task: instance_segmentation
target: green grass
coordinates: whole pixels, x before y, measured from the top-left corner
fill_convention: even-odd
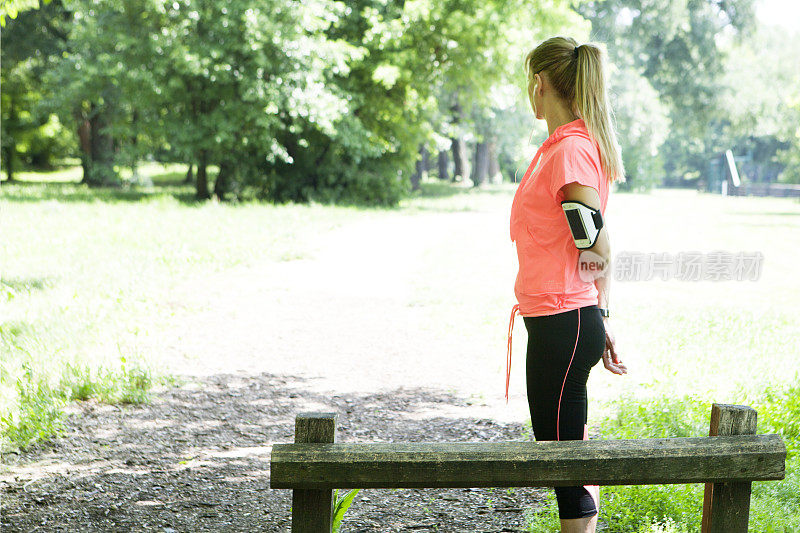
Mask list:
[[[314,256],[317,244],[337,228],[383,217],[407,222],[433,215],[455,216],[451,235],[415,258],[415,287],[409,303],[442,340],[465,334],[462,326],[469,323],[474,362],[496,370],[496,382],[502,383],[506,326],[513,297],[513,250],[507,240],[507,214],[514,188],[509,184],[477,190],[430,182],[396,209],[384,210],[314,205],[220,204],[194,201],[191,187],[180,184],[185,169],[146,165],[157,186],[91,190],[77,183],[79,169],[64,169],[52,174],[20,174],[21,183],[0,186],[3,237],[0,246],[3,262],[0,302],[0,445],[4,451],[42,442],[58,431],[66,402],[91,398],[107,402],[144,402],[153,388],[172,381],[148,348],[150,336],[197,309],[182,307],[172,295],[180,286],[201,286],[206,276],[263,261],[292,261]],[[795,243],[800,225],[800,203],[792,199],[728,198],[688,191],[654,191],[648,194],[615,194],[609,202],[607,221],[615,251],[762,251],[765,260],[758,282],[683,282],[677,281],[615,282],[612,286],[612,324],[630,374],[620,377],[596,368],[589,377],[590,425],[600,428],[603,439],[707,435],[711,402],[753,405],[759,411],[759,432],[781,432],[790,450],[785,481],[754,483],[751,516],[752,531],[800,531],[800,470],[797,453],[800,418],[796,304],[800,297],[796,274],[800,256]],[[601,520],[608,531],[696,532],[703,489],[700,485],[604,487]],[[530,531],[553,531],[559,527],[553,500],[528,518]],[[522,346],[516,346],[511,391],[524,390]],[[498,267],[498,254],[508,254],[508,268]]]
[[[148,189],[90,189],[77,183],[33,181],[2,185],[0,193],[4,237],[0,249],[4,261],[0,289],[0,451],[20,449],[47,438],[59,429],[63,404],[71,400],[94,398],[110,402],[144,402],[152,386],[172,382],[155,357],[142,351],[149,337],[188,309],[176,308],[170,293],[182,284],[196,282],[200,287],[205,276],[237,266],[265,260],[292,261],[314,251],[310,238],[360,218],[364,210],[318,206],[243,204],[238,206],[193,201],[191,187],[178,185],[182,172],[160,180],[164,185]]]
[[[800,461],[797,452],[800,445],[800,386],[795,385],[749,397],[744,403],[755,408],[759,412],[758,433],[780,433],[788,446],[786,479],[779,482],[754,482],[751,501],[750,531],[791,532],[800,531]],[[601,512],[598,520],[611,532],[700,532],[700,519],[702,515],[703,485],[698,484],[684,485],[616,486],[601,487]],[[626,396],[618,401],[615,414],[604,419],[601,426],[604,438],[616,439],[707,436],[712,403],[686,397],[674,398],[662,397],[652,400],[636,400]],[[559,522],[555,499],[551,498],[542,509],[528,515],[528,529],[532,532],[557,531]]]

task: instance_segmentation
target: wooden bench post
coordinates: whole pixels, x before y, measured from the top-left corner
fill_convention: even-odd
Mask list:
[[[331,533],[332,529],[333,508],[332,489],[313,490],[305,489],[294,489],[292,503],[292,533]],[[312,412],[297,415],[295,429],[295,443],[335,443],[336,413],[326,413]]]
[[[736,483],[706,483],[704,497],[702,524],[701,533],[746,533],[748,526],[751,490],[751,482],[738,482]],[[756,435],[757,423],[757,412],[750,407],[735,405],[719,404],[713,403],[712,408],[709,436],[746,435]]]

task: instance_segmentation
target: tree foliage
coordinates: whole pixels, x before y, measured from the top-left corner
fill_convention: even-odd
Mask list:
[[[522,68],[523,55],[540,40],[557,33],[606,42],[612,65],[610,85],[630,188],[644,188],[660,182],[689,183],[707,172],[709,161],[728,148],[749,154],[753,172],[768,180],[798,176],[798,95],[787,88],[800,86],[782,63],[792,62],[791,47],[753,31],[753,0],[606,0],[602,1],[398,0],[263,0],[54,0],[40,9],[21,12],[4,31],[2,93],[3,161],[39,165],[67,153],[81,157],[87,184],[120,184],[119,168],[149,157],[196,166],[198,197],[264,198],[276,201],[348,202],[391,205],[408,192],[420,155],[450,151],[452,141],[474,150],[473,162],[499,168],[508,179],[523,164],[531,127],[543,139],[544,129],[531,118]],[[33,0],[4,0],[0,14],[37,5]],[[765,77],[786,90],[764,90]],[[763,46],[779,52],[759,57]]]
[[[744,155],[746,159],[742,164],[742,169],[753,181],[782,181],[800,184],[800,99],[800,58],[796,52],[800,47],[800,32],[791,33],[776,27],[762,26],[752,31],[748,37],[738,42],[730,43],[730,58],[721,81],[724,88],[721,99],[728,116],[730,142],[736,153]]]
[[[521,77],[521,49],[533,44],[533,39],[582,21],[565,0],[530,5],[519,1],[360,0],[346,3],[329,0],[212,1],[208,0],[61,0],[68,22],[66,41],[60,60],[49,68],[42,84],[53,89],[40,107],[56,114],[66,127],[83,133],[80,149],[86,181],[91,184],[119,183],[118,167],[155,153],[161,158],[220,168],[213,190],[220,196],[257,196],[279,201],[344,201],[392,205],[406,192],[420,145],[442,148],[456,119],[461,130],[489,131],[472,119],[517,105],[515,99],[495,100],[502,87],[515,87]],[[465,112],[457,118],[452,115],[453,104]],[[208,194],[198,180],[198,194]]]
[[[13,171],[18,164],[45,167],[50,166],[52,159],[67,154],[76,137],[40,104],[46,100],[49,88],[44,81],[45,74],[58,61],[65,44],[65,33],[59,15],[61,11],[56,3],[49,3],[38,10],[29,10],[2,31],[4,41],[0,54],[0,83],[2,87],[0,94],[2,153],[3,163],[8,175],[13,177]]]
[[[670,124],[666,139],[660,149],[667,180],[678,182],[699,178],[706,170],[710,156],[729,147],[723,135],[726,113],[720,98],[723,89],[722,78],[727,57],[723,44],[726,39],[742,36],[751,28],[754,17],[753,0],[606,0],[588,2],[579,10],[593,23],[593,35],[608,43],[612,62],[630,68],[645,78],[658,94],[660,100],[666,107]]]
[[[0,27],[5,27],[7,18],[13,19],[16,18],[19,13],[40,7],[40,3],[39,0],[0,0]],[[53,0],[43,0],[43,4],[48,4]]]

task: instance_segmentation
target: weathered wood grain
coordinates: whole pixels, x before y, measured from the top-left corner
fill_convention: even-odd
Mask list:
[[[786,448],[780,435],[742,435],[732,436],[622,440],[556,441],[488,443],[350,443],[328,444],[277,444],[273,446],[271,461],[271,488],[407,488],[561,486],[588,484],[606,485],[721,482],[734,482],[754,480],[778,480],[784,478]]]
[[[748,528],[751,487],[751,481],[706,483],[705,488],[703,512],[701,531],[705,533],[746,533]],[[757,414],[755,410],[746,406],[719,404],[714,403],[712,409],[709,436],[736,435],[755,435],[757,428]]]
[[[292,533],[330,533],[332,529],[333,508],[332,493],[332,487],[328,487],[300,488],[293,490],[292,507]],[[336,413],[306,413],[296,416],[295,433],[295,441],[296,445],[311,443],[335,443]]]

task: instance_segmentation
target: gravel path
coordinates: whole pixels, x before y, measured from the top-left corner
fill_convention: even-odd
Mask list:
[[[504,403],[504,323],[512,301],[513,253],[505,238],[506,213],[502,209],[489,212],[476,211],[406,215],[399,213],[379,214],[320,237],[311,259],[265,263],[234,269],[180,286],[169,296],[174,309],[183,309],[143,347],[165,368],[182,377],[184,385],[154,392],[152,403],[140,406],[108,406],[86,401],[70,407],[64,436],[37,449],[4,458],[7,468],[1,473],[2,531],[288,531],[290,492],[269,489],[269,454],[273,443],[292,441],[294,416],[302,411],[332,411],[339,414],[338,441],[489,441],[529,439],[522,424],[527,416],[522,377],[515,369],[510,404]],[[348,513],[343,531],[524,531],[526,511],[546,495],[541,489],[453,489],[445,490],[363,490]],[[470,243],[462,269],[451,255],[453,237]],[[523,354],[524,330],[515,343],[516,358]]]
[[[417,416],[419,409],[445,405],[469,407],[464,400],[432,389],[401,389],[388,393],[315,397],[296,385],[303,380],[287,376],[230,374],[214,376],[160,393],[150,405],[139,407],[115,407],[86,402],[75,407],[69,418],[67,434],[49,447],[15,458],[11,474],[4,475],[3,531],[289,531],[290,491],[269,489],[269,455],[272,443],[293,440],[293,417],[309,401],[319,402],[339,414],[338,441],[490,441],[524,439],[523,426],[502,424],[486,419]],[[544,494],[540,489],[517,489],[379,490],[362,490],[347,515],[343,531],[523,531],[525,508],[535,504]]]

